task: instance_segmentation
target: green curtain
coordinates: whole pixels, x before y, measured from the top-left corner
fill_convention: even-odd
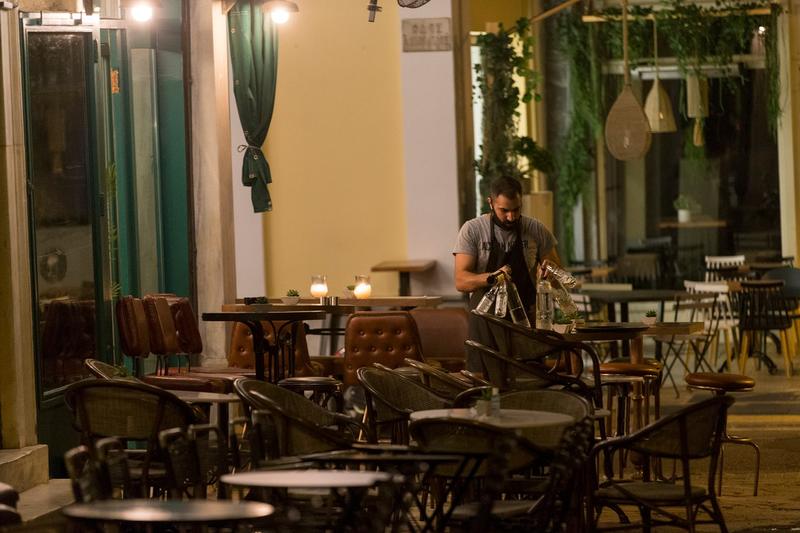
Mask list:
[[[270,168],[261,148],[266,138],[272,117],[275,97],[277,69],[277,33],[271,20],[253,0],[239,0],[228,14],[229,39],[235,98],[239,117],[247,144],[239,147],[239,152],[244,152],[242,172],[242,183],[250,188],[254,212],[271,211],[272,205],[268,185],[272,180]]]

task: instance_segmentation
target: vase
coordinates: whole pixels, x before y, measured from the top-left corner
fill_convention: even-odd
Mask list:
[[[651,326],[655,325],[657,320],[657,317],[649,317],[647,316],[642,319],[642,323],[646,325]]]
[[[681,223],[685,223],[690,221],[691,219],[691,211],[688,209],[678,209],[677,212],[678,218],[678,222]]]
[[[479,416],[491,416],[491,400],[480,399],[476,401],[475,406],[476,414]]]

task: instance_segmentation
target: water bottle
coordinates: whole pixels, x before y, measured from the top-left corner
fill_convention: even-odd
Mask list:
[[[490,416],[499,416],[501,407],[500,404],[500,396],[498,387],[492,387],[490,402]]]
[[[543,267],[546,273],[546,276],[551,277],[559,282],[565,289],[573,289],[577,284],[577,279],[565,270],[557,266],[552,262],[545,260],[543,263]]]
[[[498,287],[498,291],[495,306],[495,315],[502,318],[506,316],[507,312],[508,302],[508,292],[507,287],[508,283],[504,280]]]
[[[512,281],[507,282],[508,300],[508,305],[511,318],[514,324],[530,328],[530,323],[520,298],[519,294],[515,285]]]
[[[483,313],[488,313],[491,309],[497,297],[499,291],[499,287],[504,280],[504,276],[501,273],[497,278],[496,284],[483,296],[476,308],[479,311]]]
[[[551,285],[546,279],[542,279],[537,283],[536,306],[536,329],[548,330],[552,329],[554,309],[553,297]]]

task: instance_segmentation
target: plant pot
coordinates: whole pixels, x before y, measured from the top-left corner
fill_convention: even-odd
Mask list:
[[[344,289],[343,292],[343,298],[348,299],[354,299],[355,297],[353,290],[349,289]]]
[[[560,334],[564,334],[570,332],[572,327],[572,323],[562,324],[555,323],[557,324],[553,324],[553,331],[554,331]]]
[[[655,325],[657,321],[657,317],[650,317],[644,316],[646,317],[642,318],[642,323],[646,325],[651,326]]]
[[[491,400],[480,399],[476,401],[475,406],[476,414],[479,416],[491,416]]]
[[[299,303],[300,297],[298,296],[285,296],[281,298],[282,303],[286,305],[295,305]]]
[[[688,209],[678,209],[677,212],[678,218],[678,222],[681,223],[685,223],[690,221],[691,219],[691,211]]]

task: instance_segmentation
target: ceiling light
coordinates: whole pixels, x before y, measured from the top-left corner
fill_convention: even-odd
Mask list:
[[[269,13],[273,22],[277,24],[282,24],[288,21],[291,14],[299,12],[299,9],[296,3],[288,0],[265,0],[261,6],[265,13]]]
[[[126,8],[126,12],[130,15],[132,19],[138,22],[147,22],[152,19],[156,8],[160,8],[161,4],[160,0],[121,0],[120,6]]]

